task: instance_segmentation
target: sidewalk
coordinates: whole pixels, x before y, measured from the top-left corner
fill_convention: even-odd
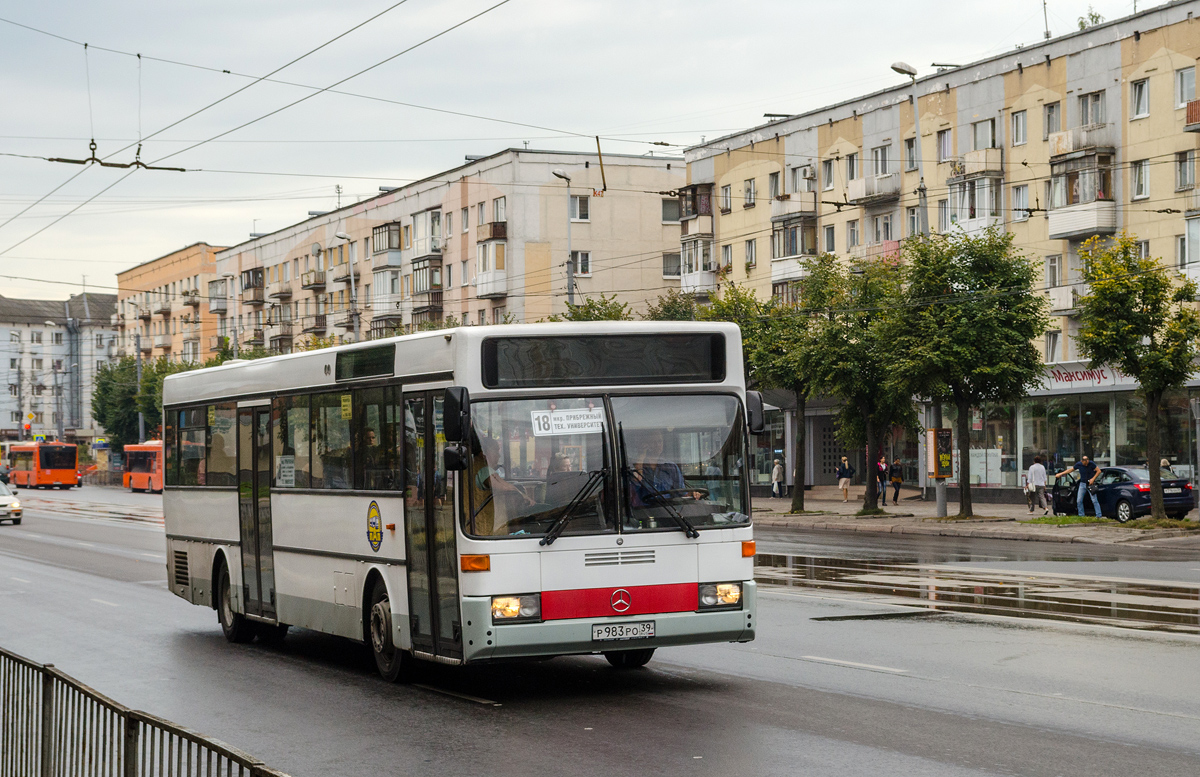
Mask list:
[[[931,488],[929,501],[922,501],[919,488],[902,488],[899,507],[891,505],[891,488],[884,516],[855,516],[862,507],[864,486],[850,488],[850,501],[843,504],[841,491],[831,486],[816,486],[805,493],[805,514],[790,514],[791,498],[757,498],[753,500],[754,522],[760,526],[825,531],[850,531],[864,533],[949,536],[1078,543],[1110,544],[1193,537],[1200,546],[1200,531],[1179,529],[1138,528],[1138,520],[1122,525],[1110,519],[1095,525],[1081,524],[1053,525],[1028,523],[1029,519],[1041,516],[1041,510],[1030,513],[1024,504],[974,503],[975,518],[958,521],[937,520]],[[959,504],[951,501],[946,512],[952,517],[958,513]],[[1189,513],[1189,522],[1197,522],[1197,512]]]

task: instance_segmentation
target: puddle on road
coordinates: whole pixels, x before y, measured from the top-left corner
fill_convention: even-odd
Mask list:
[[[1181,582],[1164,583],[1122,578],[1097,579],[1090,577],[1007,570],[995,570],[901,558],[875,559],[854,559],[785,554],[758,554],[754,573],[758,583],[771,587],[803,587],[854,592],[914,600],[910,604],[932,611],[959,612],[1077,621],[1133,628],[1200,633],[1200,584]]]

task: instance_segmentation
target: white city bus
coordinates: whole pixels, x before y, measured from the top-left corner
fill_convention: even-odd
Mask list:
[[[418,659],[454,664],[516,657],[603,653],[615,667],[644,666],[657,647],[754,639],[755,588],[746,434],[762,430],[762,397],[744,388],[740,331],[732,324],[605,322],[457,328],[250,361],[168,376],[164,384],[165,511],[170,589],[185,600],[215,608],[226,637],[233,642],[280,639],[291,625],[347,637],[370,645],[381,674],[393,680],[409,673]]]

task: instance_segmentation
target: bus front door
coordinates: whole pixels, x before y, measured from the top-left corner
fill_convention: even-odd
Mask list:
[[[438,658],[462,659],[461,621],[457,580],[458,562],[454,516],[454,479],[447,476],[443,455],[444,447],[442,391],[404,394],[405,442],[404,449],[406,474],[405,511],[410,628],[414,652]]]
[[[242,565],[243,599],[246,614],[274,620],[276,615],[270,494],[271,478],[271,414],[268,406],[238,409],[239,509]]]

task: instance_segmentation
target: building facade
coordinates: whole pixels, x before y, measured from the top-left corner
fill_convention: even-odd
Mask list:
[[[91,399],[96,370],[117,355],[117,334],[112,322],[116,299],[115,295],[84,293],[65,300],[39,300],[0,298],[0,329],[6,345],[3,364],[7,365],[7,391],[0,398],[0,436],[7,440],[30,439],[34,434],[56,438],[61,414],[64,440],[74,442],[89,442],[104,434],[91,417]]]
[[[261,346],[287,353],[311,336],[346,341],[384,336],[447,323],[484,324],[537,320],[565,312],[568,299],[568,231],[575,301],[604,294],[641,310],[658,295],[679,286],[679,200],[671,193],[685,181],[682,159],[632,156],[592,154],[508,149],[425,179],[218,252],[215,279],[208,286],[208,308],[217,318],[218,336],[237,336],[241,347]]]
[[[199,242],[136,266],[118,274],[117,310],[115,320],[119,335],[119,355],[134,355],[139,348],[144,359],[165,358],[172,361],[201,362],[205,360],[217,334],[216,317],[209,314],[206,295],[209,283],[215,278],[215,252],[222,249]]]
[[[682,201],[682,288],[699,296],[710,295],[724,278],[790,302],[806,256],[826,252],[857,259],[897,255],[901,240],[920,231],[917,189],[924,178],[931,230],[975,233],[992,226],[1013,233],[1016,245],[1039,262],[1053,324],[1038,345],[1047,363],[1046,389],[1016,406],[978,409],[972,420],[972,476],[980,486],[1017,489],[1034,454],[1048,455],[1053,466],[1067,466],[1085,452],[1101,464],[1144,463],[1144,422],[1128,382],[1102,385],[1053,378],[1086,373],[1075,342],[1081,273],[1080,248],[1087,239],[1125,231],[1137,236],[1145,253],[1168,260],[1183,274],[1200,280],[1200,197],[1195,183],[1200,114],[1194,78],[1200,49],[1200,1],[1184,0],[966,65],[945,69],[906,84],[717,139],[686,151],[688,181]],[[830,422],[831,410],[817,406],[808,419],[809,483],[831,483],[840,449]],[[1196,442],[1185,392],[1162,420],[1172,429],[1168,457],[1186,472],[1196,472]],[[921,441],[897,439],[892,452],[910,462],[909,483],[924,481]]]

